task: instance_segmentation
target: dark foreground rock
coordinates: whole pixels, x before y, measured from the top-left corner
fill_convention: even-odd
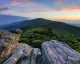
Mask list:
[[[3,31],[5,30],[1,31],[0,32],[0,64],[80,64],[80,53],[79,53],[76,51],[72,49],[67,45],[62,42],[54,40],[45,42],[42,44],[42,53],[40,49],[36,48],[34,48],[26,44],[20,43],[18,43],[18,42],[20,35],[21,30],[20,32],[20,30],[12,31],[12,33],[8,31]]]

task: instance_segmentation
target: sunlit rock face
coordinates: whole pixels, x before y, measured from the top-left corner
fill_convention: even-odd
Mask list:
[[[15,44],[18,42],[20,35],[21,34],[12,33],[8,31],[4,30],[1,30],[0,33],[0,63],[10,56],[15,50],[16,46],[15,48]]]
[[[47,41],[42,44],[42,50],[41,50],[38,48],[34,48],[30,46],[27,44],[22,43],[18,43],[18,41],[20,37],[21,30],[17,29],[17,30],[10,31],[10,32],[5,30],[1,30],[0,33],[0,64],[80,64],[80,53],[79,53],[76,51],[72,49],[67,45],[62,42],[55,40]]]
[[[42,44],[42,56],[44,63],[49,64],[80,64],[80,54],[74,50],[72,49],[67,45],[59,41],[54,40],[52,41],[48,41]]]

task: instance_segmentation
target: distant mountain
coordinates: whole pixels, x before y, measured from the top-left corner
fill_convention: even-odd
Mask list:
[[[0,26],[3,25],[4,25],[16,22],[24,20],[27,20],[29,18],[17,16],[5,15],[0,14]]]
[[[80,21],[75,21],[71,22],[65,22],[65,23],[78,27],[80,27]]]
[[[37,19],[28,20],[20,21],[16,22],[5,25],[1,26],[0,30],[1,29],[5,29],[7,30],[18,29],[23,28],[23,27],[32,25],[39,22],[43,21],[44,19],[39,18]],[[15,18],[15,20],[16,20],[16,19]]]
[[[78,27],[73,26],[62,22],[54,21],[42,19],[41,21],[43,21],[36,24],[26,27],[20,28],[25,31],[25,30],[29,29],[42,28],[47,28],[52,30],[55,31],[63,33],[69,33],[74,34],[80,36],[80,28]],[[35,20],[36,20],[36,19],[35,18]],[[38,19],[37,20],[38,22]]]
[[[16,29],[20,29],[26,31],[28,29],[32,29],[35,28],[33,29],[38,28],[47,28],[58,32],[65,33],[69,33],[74,34],[80,36],[80,28],[78,27],[73,26],[62,22],[54,21],[44,19],[40,18],[36,18],[38,19],[26,20],[17,22],[6,25],[2,26],[3,28],[1,29],[8,29],[6,30]]]

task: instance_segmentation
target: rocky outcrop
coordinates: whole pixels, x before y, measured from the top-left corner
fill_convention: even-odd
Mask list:
[[[19,45],[17,49],[16,52],[13,53],[10,58],[9,58],[4,62],[2,63],[5,64],[41,64],[41,54],[40,49],[36,48],[33,48],[30,46],[29,45],[20,43],[21,44],[17,44],[20,45],[20,48]],[[21,46],[21,45],[22,45],[23,46]]]
[[[21,31],[19,29],[14,31],[10,31],[12,32],[6,31],[4,30],[0,31],[0,64],[80,64],[80,53],[79,53],[76,51],[72,49],[67,45],[62,42],[54,40],[45,42],[42,44],[42,50],[38,49],[39,48],[34,48],[28,45],[29,44],[18,43],[18,42],[20,35]]]
[[[54,40],[52,41],[48,41],[42,44],[42,55],[44,63],[49,64],[80,64],[80,53],[79,53],[72,49],[67,45],[62,42]]]
[[[15,50],[15,45],[18,41],[20,36],[20,34],[12,33],[8,31],[4,30],[1,30],[0,33],[0,63],[9,57]]]

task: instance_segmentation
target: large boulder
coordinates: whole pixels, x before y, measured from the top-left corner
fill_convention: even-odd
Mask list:
[[[23,54],[23,55],[19,61],[19,63],[17,64],[41,64],[41,54],[40,49],[36,48],[33,48],[30,53],[30,50],[28,53],[27,49],[28,48],[26,48]]]
[[[0,64],[80,64],[80,53],[79,53],[71,48],[66,44],[62,42],[56,40],[48,41],[47,41],[42,44],[42,50],[41,50],[38,48],[34,48],[30,46],[27,44],[22,43],[18,43],[18,41],[20,37],[21,30],[17,29],[17,30],[10,31],[10,32],[5,30],[1,30],[0,33]]]
[[[43,43],[42,46],[42,55],[40,49],[36,48],[34,48],[26,44],[20,43],[17,44],[17,48],[15,54],[14,52],[12,56],[11,54],[11,57],[6,60],[3,64],[80,64],[80,53],[79,53],[71,48],[69,46],[62,42],[54,40],[50,41],[48,41]]]
[[[48,41],[42,44],[42,57],[45,64],[80,64],[80,53],[79,53],[72,49],[67,45],[62,42],[54,40],[50,41]]]
[[[32,48],[32,47],[26,44],[19,43],[17,44],[17,48],[16,52],[13,53],[7,60],[2,63],[4,64],[41,64],[41,53],[40,49],[36,48]]]
[[[12,55],[9,59],[2,63],[5,64],[16,64],[20,58],[22,56],[23,52],[24,49],[22,49],[17,51],[13,54]]]
[[[15,44],[18,42],[20,35],[21,34],[12,33],[8,31],[4,30],[0,30],[0,63],[6,59],[14,52],[16,47],[15,48]]]

